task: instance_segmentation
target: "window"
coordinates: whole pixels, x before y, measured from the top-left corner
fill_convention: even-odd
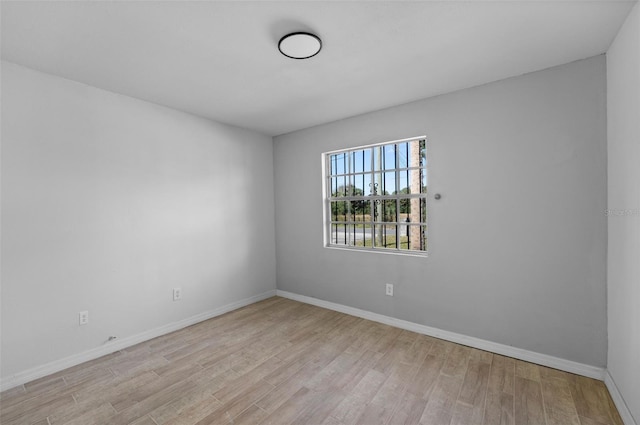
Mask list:
[[[325,154],[325,210],[326,246],[360,250],[413,254],[427,254],[427,177],[426,138],[415,138],[332,152]]]

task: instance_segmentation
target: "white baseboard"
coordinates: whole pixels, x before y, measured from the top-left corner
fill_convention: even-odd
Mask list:
[[[483,350],[534,363],[603,381],[605,374],[605,369],[523,349],[510,346],[435,328],[395,318],[339,304],[280,290],[276,290],[277,295],[283,297],[340,312],[422,334]]]
[[[638,425],[632,416],[631,412],[618,389],[613,378],[607,370],[604,377],[604,381],[608,390],[625,425]]]
[[[113,341],[105,345],[33,368],[15,374],[6,378],[0,379],[0,392],[57,372],[84,362],[89,361],[134,345],[175,331],[209,319],[276,295],[276,291],[272,290],[261,294],[240,300],[206,312],[175,322],[171,323],[134,335]]]

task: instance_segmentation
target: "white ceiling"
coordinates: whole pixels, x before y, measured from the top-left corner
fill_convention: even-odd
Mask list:
[[[1,2],[2,59],[35,69],[220,121],[276,135],[351,116],[509,77],[600,54],[606,51],[635,1],[592,0],[518,1],[446,1],[340,2],[292,1],[270,2],[157,1]],[[277,42],[287,31],[312,30],[324,40],[320,54],[308,60],[291,60],[278,53]]]

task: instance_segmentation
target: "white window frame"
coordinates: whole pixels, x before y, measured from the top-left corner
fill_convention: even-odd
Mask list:
[[[426,257],[428,253],[428,202],[427,197],[428,167],[427,140],[426,136],[420,136],[330,151],[322,154],[322,172],[324,245],[327,248],[355,251]],[[337,189],[332,182],[332,178],[346,177],[348,191],[351,192],[355,186],[351,184],[355,177],[370,174],[370,187],[376,178],[375,174],[395,173],[395,193],[380,194],[374,193],[354,195],[346,192],[343,196],[332,196],[332,189]],[[374,163],[374,148],[383,148],[389,145],[397,145],[416,141],[423,142],[425,151],[424,160],[420,162],[418,167],[411,167],[407,157],[405,166],[401,166],[397,148],[394,148],[395,163],[393,168],[382,169]],[[371,149],[369,171],[352,170],[352,160],[347,161],[345,173],[332,174],[331,155],[347,154]],[[401,200],[418,200],[420,207],[419,220],[416,224],[401,221]],[[420,171],[419,193],[402,193],[400,173],[418,170]],[[369,202],[369,211],[376,209],[375,214],[369,214],[369,219],[362,221],[356,221],[356,217],[348,220],[347,215],[351,216],[351,201],[362,201]],[[389,206],[388,201],[395,201],[395,221],[379,221],[374,218],[377,212],[376,205],[382,203]],[[393,247],[380,246],[374,235],[380,234],[376,229],[385,226],[381,233],[387,235],[387,227],[395,228],[395,243]],[[332,215],[332,202],[345,202],[348,213],[343,220],[334,220],[335,215]],[[409,249],[409,227],[419,229],[421,249]],[[345,239],[343,243],[336,243],[337,234],[331,234],[337,223],[354,227],[353,233],[345,227],[342,235]],[[362,246],[357,246],[357,224],[362,226]],[[407,235],[407,248],[402,248],[401,232],[405,230]],[[369,225],[371,236],[370,246],[366,246],[366,229]],[[423,187],[422,176],[425,178]],[[383,155],[381,150],[378,155]]]

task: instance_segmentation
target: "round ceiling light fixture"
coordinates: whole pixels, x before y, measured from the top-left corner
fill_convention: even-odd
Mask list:
[[[288,34],[281,38],[278,44],[278,48],[282,54],[290,58],[297,59],[305,59],[310,58],[318,54],[322,47],[322,42],[319,37],[313,34],[304,32],[296,32]]]

